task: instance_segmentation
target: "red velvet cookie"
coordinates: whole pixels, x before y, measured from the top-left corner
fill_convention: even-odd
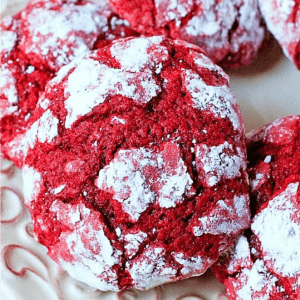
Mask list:
[[[251,134],[248,140],[248,153],[252,211],[254,216],[252,220],[251,229],[247,230],[244,235],[240,237],[234,249],[222,255],[218,263],[213,266],[213,270],[219,280],[225,284],[227,293],[230,300],[265,299],[274,300],[287,299],[300,300],[300,170],[300,116],[282,118]]]
[[[259,3],[261,11],[266,23],[267,27],[279,42],[285,54],[296,66],[300,70],[300,0],[260,0]]]
[[[208,1],[192,0],[110,0],[117,12],[124,18],[129,21],[132,27],[142,34],[149,35],[154,35],[161,34],[174,39],[181,39],[197,45],[203,48],[211,59],[216,63],[220,63],[236,68],[242,65],[247,65],[251,63],[256,56],[264,38],[265,30],[262,24],[260,14],[258,8],[257,0],[226,0],[218,1],[212,0]]]
[[[67,64],[77,56],[82,56],[90,49],[95,49],[105,45],[115,38],[137,34],[126,25],[127,22],[122,20],[115,14],[107,0],[97,4],[81,1],[72,1],[55,0],[51,1],[31,1],[24,10],[13,17],[7,17],[3,19],[1,26],[2,31],[1,40],[1,131],[2,155],[14,161],[17,166],[21,167],[23,162],[23,154],[16,152],[15,148],[31,117],[35,108],[39,95],[44,91],[45,85],[63,65]]]
[[[228,86],[228,79],[225,73],[208,59],[199,47],[180,41],[175,41],[160,37],[122,39],[62,68],[55,79],[50,81],[35,113],[35,121],[27,133],[26,162],[24,167],[25,197],[33,218],[35,235],[39,242],[47,246],[49,255],[75,278],[102,290],[120,290],[128,288],[147,289],[160,284],[202,274],[249,224],[250,216],[248,201],[245,158],[244,130],[239,109],[234,97]]]

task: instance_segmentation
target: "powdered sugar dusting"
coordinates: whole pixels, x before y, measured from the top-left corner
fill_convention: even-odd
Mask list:
[[[183,18],[187,15],[190,10],[192,5],[193,5],[193,1],[191,0],[186,1],[182,0],[155,0],[154,3],[158,14],[157,19],[157,24],[162,27],[166,25],[168,21],[175,21],[176,25],[176,26],[180,26],[182,18]]]
[[[231,48],[231,52],[238,53],[241,46],[244,45],[251,45],[256,52],[261,46],[265,36],[265,30],[261,23],[261,17],[260,13],[258,9],[258,0],[248,0],[242,1],[241,8],[240,6],[238,17],[238,22],[239,26],[237,30],[232,33],[230,42]],[[247,58],[247,55],[244,56]]]
[[[121,95],[135,100],[136,102],[141,104],[146,103],[152,99],[160,91],[160,87],[156,83],[150,72],[140,72],[136,74],[123,71],[125,70],[111,68],[106,65],[89,58],[85,58],[79,62],[74,72],[69,75],[65,88],[65,98],[66,96],[65,106],[68,112],[65,124],[66,128],[70,128],[72,124],[82,116],[92,111],[94,107],[104,102],[108,95]],[[85,102],[81,100],[85,98]]]
[[[1,54],[8,55],[13,49],[16,43],[17,39],[17,35],[15,32],[6,30],[2,30],[1,33],[0,45],[1,47]]]
[[[141,244],[147,237],[147,234],[141,231],[137,232],[139,233],[131,234],[127,234],[124,236],[125,246],[125,254],[129,257],[127,258],[132,258],[137,252],[138,251]]]
[[[24,165],[23,169],[22,167],[23,184],[25,188],[24,189],[24,196],[25,204],[29,206],[31,201],[34,201],[37,197],[40,191],[41,186],[43,182],[42,179],[41,174],[33,168],[27,165]]]
[[[228,265],[227,269],[229,273],[229,274],[233,274],[242,268],[246,268],[251,269],[252,263],[250,251],[250,247],[246,237],[242,234],[238,239],[235,246],[234,250],[231,255],[231,258]]]
[[[191,95],[191,99],[194,103],[195,107],[201,110],[209,110],[218,117],[223,118],[229,118],[232,123],[234,128],[236,129],[240,128],[240,120],[238,115],[234,108],[236,104],[235,98],[227,85],[219,86],[211,86],[206,84],[200,76],[200,75],[195,72],[188,70],[186,70],[184,75],[183,82],[184,83],[188,93]]]
[[[163,152],[156,153],[149,149],[144,148],[127,150],[120,150],[112,162],[102,170],[100,170],[97,185],[101,189],[106,190],[112,193],[114,198],[122,203],[124,210],[135,220],[139,219],[140,214],[148,208],[149,204],[153,202],[157,199],[160,206],[168,208],[177,206],[175,205],[183,201],[182,195],[188,194],[191,188],[192,180],[183,161],[180,156],[179,148],[176,144],[166,143]],[[169,156],[173,153],[173,157]]]
[[[54,195],[58,194],[64,189],[66,185],[64,184],[65,185],[61,185],[56,188],[53,189],[53,193]]]
[[[120,150],[114,160],[107,166],[99,172],[99,177],[96,185],[101,189],[111,191],[113,194],[115,199],[122,203],[124,211],[125,211],[135,220],[137,220],[142,212],[146,210],[149,204],[155,200],[155,194],[151,191],[149,186],[145,184],[146,179],[142,173],[142,168],[154,163],[151,159],[151,151],[141,148],[143,149],[124,150]],[[134,165],[138,164],[138,168]]]
[[[260,8],[266,22],[268,28],[278,41],[281,45],[286,56],[290,58],[290,60],[296,63],[297,54],[300,50],[297,50],[297,46],[300,41],[300,11],[299,7],[296,7],[296,0],[259,0]]]
[[[199,67],[208,69],[209,70],[213,72],[215,72],[215,71],[219,73],[225,78],[229,81],[228,75],[217,65],[212,62],[207,56],[201,53],[197,53],[196,58],[195,56],[194,61]]]
[[[204,144],[198,145],[195,146],[196,152],[196,167],[199,174],[199,177],[204,176],[204,183],[208,186],[213,186],[219,182],[222,178],[229,179],[236,177],[241,175],[241,170],[245,170],[245,156],[239,148],[237,148],[238,155],[234,154],[232,145],[227,142],[223,144],[216,146],[208,147]],[[200,171],[204,170],[204,174]]]
[[[1,99],[1,103],[0,108],[1,117],[2,119],[5,115],[9,115],[18,110],[18,94],[17,92],[15,79],[12,73],[9,68],[9,66],[6,62],[1,65],[1,83],[0,81],[1,94],[3,94],[6,99]]]
[[[162,42],[163,38],[158,36],[154,36],[146,39],[144,38],[138,38],[132,39],[128,41],[119,41],[113,44],[111,48],[111,52],[112,56],[118,60],[121,64],[121,68],[127,71],[133,72],[137,72],[142,70],[145,66],[152,67],[159,63],[168,59],[169,55],[167,49],[163,46],[157,45]],[[152,46],[155,45],[155,48]]]
[[[165,252],[165,248],[148,248],[144,253],[142,259],[133,260],[128,269],[133,281],[134,285],[139,289],[148,289],[172,280],[176,276],[177,270],[167,266],[164,258]]]
[[[21,161],[26,156],[29,149],[34,147],[37,142],[46,143],[46,142],[50,143],[54,138],[58,136],[58,125],[59,121],[52,113],[48,108],[38,120],[33,123],[25,133],[19,134],[15,136],[13,140],[9,142],[9,146],[12,157],[18,157]]]
[[[24,154],[22,155],[25,156],[30,148],[34,147],[35,143],[39,142],[43,143],[47,142],[50,143],[54,138],[58,136],[58,125],[59,121],[52,113],[48,108],[38,120],[33,123],[28,131],[24,135],[19,137],[18,149],[16,151]]]
[[[183,253],[178,253],[174,255],[175,260],[179,263],[184,266],[181,270],[182,275],[191,275],[194,273],[198,275],[199,275],[204,272],[207,268],[207,266],[204,266],[202,256],[185,258]]]
[[[227,234],[238,234],[238,232],[248,227],[250,223],[249,199],[248,195],[242,195],[240,196],[234,196],[233,199],[219,200],[210,212],[197,220],[199,221],[199,226],[194,226],[193,231],[195,236],[200,236],[204,234],[209,234],[216,235],[224,233]],[[240,222],[236,222],[237,219]]]
[[[27,20],[26,26],[29,33],[28,37],[22,39],[21,44],[26,53],[34,53],[42,56],[51,57],[55,57],[54,61],[50,59],[48,62],[52,68],[57,69],[68,63],[76,57],[82,56],[91,49],[99,34],[104,31],[107,26],[107,17],[98,12],[98,8],[95,4],[87,3],[84,5],[76,5],[72,3],[65,3],[59,8],[54,4],[43,7],[41,6],[23,12],[22,17]]]
[[[297,285],[300,286],[300,226],[299,221],[300,217],[299,200],[297,193],[299,187],[299,183],[290,183],[286,189],[277,196],[270,200],[267,207],[262,210],[254,219],[251,228],[254,233],[260,240],[263,252],[265,253],[264,258],[268,266],[281,276],[294,277],[299,279]]]
[[[267,300],[271,299],[270,295],[273,289],[276,289],[276,283],[278,279],[270,274],[266,268],[262,260],[257,260],[250,269],[246,268],[243,269],[241,274],[238,275],[238,282],[233,281],[232,283],[236,291],[237,295],[237,300],[250,300],[254,299]]]
[[[120,258],[121,252],[113,249],[110,241],[106,236],[103,230],[104,225],[99,219],[99,213],[86,208],[84,203],[74,205],[57,201],[54,201],[51,207],[51,211],[56,214],[58,220],[64,223],[69,229],[61,233],[59,245],[56,244],[50,252],[50,256],[59,261],[62,265],[69,273],[73,277],[94,287],[103,290],[118,290],[117,274],[111,267],[120,262]]]

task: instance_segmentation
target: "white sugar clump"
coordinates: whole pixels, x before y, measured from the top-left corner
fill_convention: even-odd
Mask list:
[[[2,30],[1,32],[0,47],[1,45],[0,51],[1,49],[1,54],[7,56],[13,49],[17,41],[17,35],[15,32],[6,30]]]
[[[250,251],[250,247],[247,238],[243,235],[241,235],[238,239],[231,255],[231,258],[228,265],[227,269],[230,274],[236,272],[241,268],[250,268],[252,264]]]
[[[131,258],[136,254],[139,249],[140,244],[147,238],[147,234],[141,231],[137,232],[139,233],[131,234],[127,234],[124,236],[125,246],[126,255],[130,258]]]
[[[211,86],[206,84],[200,76],[199,74],[190,70],[185,70],[183,77],[183,83],[187,91],[190,95],[195,107],[203,111],[208,110],[216,116],[220,118],[229,118],[233,125],[234,129],[239,129],[241,125],[240,118],[235,109],[236,103],[235,97],[227,85],[219,86]]]
[[[207,145],[203,144],[195,146],[196,150],[196,165],[198,173],[199,172],[204,169],[204,181],[207,186],[213,186],[219,182],[223,178],[227,179],[231,179],[235,177],[241,176],[241,170],[245,171],[245,155],[238,147],[237,150],[238,154],[233,154],[233,146],[226,141],[224,143],[217,146],[208,147]]]
[[[113,198],[122,203],[124,209],[135,221],[139,218],[141,213],[147,209],[150,203],[152,203],[157,199],[160,206],[165,208],[174,207],[179,203],[183,201],[183,194],[189,193],[192,184],[192,180],[182,159],[179,154],[179,149],[176,144],[166,143],[164,152],[155,153],[150,149],[143,148],[127,150],[120,150],[115,158],[104,169],[100,170],[97,185],[99,189],[106,190],[113,193]],[[167,155],[168,147],[177,152],[176,163],[175,167],[171,168],[167,159]],[[157,179],[148,178],[149,171],[154,174],[157,173]]]
[[[64,189],[66,185],[64,184],[65,185],[61,185],[56,188],[53,189],[52,192],[54,195],[58,194]]]
[[[38,171],[31,167],[27,165],[24,165],[22,169],[23,184],[24,200],[26,205],[30,205],[30,201],[35,201],[40,191],[41,186],[43,182],[41,175]]]
[[[264,259],[267,265],[274,270],[274,272],[282,276],[298,278],[298,284],[300,287],[300,224],[298,220],[300,219],[299,201],[299,196],[297,199],[297,191],[299,187],[299,183],[290,183],[286,189],[277,196],[270,200],[267,207],[262,210],[254,219],[251,228],[254,233],[258,238],[261,244],[262,249],[264,253]]]
[[[104,102],[108,95],[121,95],[132,99],[141,104],[146,103],[156,96],[160,89],[160,88],[156,83],[150,72],[141,72],[137,74],[123,71],[125,70],[111,68],[106,65],[89,58],[85,58],[79,62],[74,71],[69,75],[67,83],[65,85],[65,95],[67,98],[65,102],[65,106],[68,112],[66,119],[66,128],[70,128],[73,123],[81,117],[92,111],[94,107]]]
[[[131,263],[127,262],[127,266],[134,285],[137,289],[149,289],[153,287],[170,281],[174,278],[175,280],[176,276],[177,270],[170,267],[166,266],[165,257],[165,248],[148,248],[143,254],[140,258],[132,261]]]

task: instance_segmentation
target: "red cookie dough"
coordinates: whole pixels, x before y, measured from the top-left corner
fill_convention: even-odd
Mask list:
[[[234,97],[228,86],[228,79],[225,73],[208,59],[199,47],[180,41],[175,41],[160,37],[122,39],[62,68],[57,77],[50,81],[36,111],[35,120],[27,134],[27,156],[23,170],[26,202],[32,214],[35,235],[38,241],[47,247],[49,255],[75,278],[101,290],[121,290],[131,287],[147,289],[160,284],[202,274],[250,223],[245,156],[244,130],[239,109]]]
[[[46,84],[62,66],[72,61],[75,57],[82,56],[91,49],[95,49],[110,43],[113,39],[137,34],[129,28],[127,21],[122,20],[115,14],[107,0],[95,4],[83,1],[70,1],[54,0],[52,1],[31,1],[24,10],[13,17],[7,17],[3,19],[1,26],[2,31],[1,38],[1,132],[2,156],[14,161],[17,166],[21,167],[23,162],[23,154],[16,152],[15,148],[31,117],[36,105],[39,96],[44,90]]]
[[[161,34],[174,39],[182,39],[186,41],[197,45],[203,48],[211,59],[216,63],[220,63],[235,68],[244,65],[250,64],[256,56],[261,45],[265,35],[265,31],[258,8],[257,0],[210,0],[208,1],[196,0],[110,0],[117,12],[124,18],[129,21],[132,27],[142,34],[149,35],[154,35]]]
[[[278,41],[282,48],[285,54],[296,66],[300,70],[300,0],[259,0],[260,9],[265,20],[266,24],[268,28]]]
[[[295,300],[300,300],[300,169],[300,116],[295,116],[280,119],[271,124],[266,126],[259,130],[250,134],[248,141],[248,153],[252,211],[254,216],[252,220],[251,229],[247,230],[238,240],[234,249],[222,255],[218,263],[213,266],[213,270],[219,280],[225,284],[227,293],[230,300],[259,300],[263,299],[274,300],[284,299]]]

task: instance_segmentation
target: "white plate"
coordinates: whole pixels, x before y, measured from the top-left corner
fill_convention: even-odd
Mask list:
[[[209,272],[202,276],[175,283],[166,284],[146,292],[128,291],[121,293],[115,293],[101,292],[90,288],[72,279],[47,257],[45,248],[32,239],[30,216],[23,202],[21,172],[6,161],[2,168],[6,170],[2,175],[2,210],[1,215],[2,219],[1,264],[1,300],[30,300],[34,299],[53,300],[100,300],[113,299],[127,300],[131,299],[164,300],[173,300],[177,299],[192,300],[200,299],[205,300],[223,300],[227,299],[223,294],[224,288]],[[277,43],[273,41],[266,50],[262,53],[257,61],[250,66],[235,70],[226,70],[231,77],[231,86],[241,107],[247,131],[257,128],[280,117],[296,114],[300,114],[300,73],[283,55]],[[20,0],[2,1],[2,8],[5,8],[4,15],[14,13],[23,8],[28,1]]]

